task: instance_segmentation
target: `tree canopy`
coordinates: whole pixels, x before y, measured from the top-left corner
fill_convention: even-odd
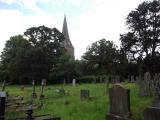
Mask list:
[[[38,27],[34,27],[27,29],[24,35],[20,35],[11,37],[6,43],[3,51],[1,57],[1,67],[3,74],[4,78],[9,80],[12,82],[16,83],[26,82],[30,81],[34,79],[36,80],[40,80],[44,78],[47,78],[49,73],[53,67],[56,63],[59,56],[62,54],[63,48],[61,45],[61,43],[64,39],[63,35],[55,28],[49,28],[44,26],[40,26]]]
[[[156,58],[159,53],[160,45],[160,1],[158,0],[154,0],[152,1],[146,1],[141,4],[134,10],[130,12],[127,18],[126,24],[128,25],[129,31],[128,33],[121,35],[120,39],[121,41],[121,49],[126,52],[127,55],[130,60],[135,60],[137,61],[141,59],[142,60],[143,60],[147,70],[151,71],[152,72],[156,72],[155,70],[156,62]],[[150,66],[151,62],[153,64]]]

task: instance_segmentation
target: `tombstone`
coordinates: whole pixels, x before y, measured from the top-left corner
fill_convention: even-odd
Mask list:
[[[131,78],[131,82],[135,82],[134,76],[132,74]]]
[[[75,86],[76,84],[76,79],[73,79],[72,81],[72,85]]]
[[[5,91],[6,81],[4,79],[2,86],[2,91]]]
[[[44,92],[45,80],[46,79],[42,79],[41,84],[41,88],[40,99],[43,99],[44,97],[43,92]]]
[[[80,96],[81,100],[89,99],[89,90],[83,89],[84,90],[80,90]]]
[[[145,109],[144,112],[144,120],[160,120],[160,108],[154,107],[149,107]]]
[[[58,93],[63,96],[64,95],[66,94],[65,90],[63,88],[59,88],[61,89],[58,89]]]
[[[144,75],[144,80],[148,81],[151,80],[151,76],[149,72],[146,72]]]
[[[35,80],[33,80],[32,83],[33,87],[32,94],[32,98],[37,98],[37,95],[35,91]]]
[[[119,84],[115,84],[114,86],[113,84],[113,87],[109,89],[109,93],[110,105],[110,111],[106,116],[107,120],[131,120],[130,104],[130,92],[129,90],[124,88]]]
[[[5,107],[6,97],[6,93],[4,92],[0,92],[0,120],[4,120],[5,118]]]
[[[21,87],[20,85],[20,90],[23,91],[24,91],[24,85],[22,85]]]
[[[66,85],[66,79],[64,77],[63,84],[64,85]]]
[[[107,78],[104,80],[106,85],[106,89],[105,94],[107,94],[109,89],[109,77],[107,80]]]

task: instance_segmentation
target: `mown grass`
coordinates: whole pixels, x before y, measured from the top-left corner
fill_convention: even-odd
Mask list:
[[[61,116],[62,120],[105,120],[105,116],[106,114],[109,110],[109,101],[108,96],[106,93],[106,85],[104,84],[82,84],[75,87],[68,85],[64,86],[60,85],[50,85],[46,87],[44,92],[45,96],[49,99],[44,99],[43,101],[44,105],[42,109],[40,110],[35,110],[33,115],[48,114]],[[153,98],[151,97],[139,97],[138,88],[136,84],[130,83],[124,83],[124,86],[129,89],[130,89],[131,111],[132,111],[133,117],[136,120],[142,120],[143,118],[143,110],[152,103]],[[25,100],[30,101],[31,96],[32,88],[31,86],[25,86],[24,91],[20,90],[20,86],[7,86],[6,89],[11,95],[19,95],[23,96]],[[81,101],[80,98],[80,90],[82,89],[88,89],[90,90],[90,94],[93,98],[93,100],[89,100]],[[15,118],[26,117],[25,112],[6,112],[6,119],[17,119]],[[69,95],[63,96],[59,95],[56,91],[56,89],[61,88],[62,86],[65,90],[69,91]],[[36,86],[36,90],[39,95],[40,90],[40,86]],[[40,102],[37,98],[36,100],[35,98],[34,103],[40,103]]]

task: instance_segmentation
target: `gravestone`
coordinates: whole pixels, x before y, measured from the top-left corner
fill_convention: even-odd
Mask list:
[[[89,90],[83,89],[84,90],[80,90],[80,99],[82,100],[89,99]]]
[[[33,80],[32,83],[33,87],[32,94],[32,98],[37,98],[37,95],[35,91],[35,80]]]
[[[6,93],[4,92],[0,92],[0,120],[4,120],[5,118],[5,107],[6,97]]]
[[[129,90],[124,88],[119,84],[115,84],[114,86],[113,84],[113,87],[109,89],[109,93],[110,105],[110,111],[106,116],[107,120],[131,120],[130,104],[130,92]]]
[[[44,79],[42,79],[41,84],[41,88],[40,99],[43,99],[44,97],[43,91],[44,93],[44,87],[46,83],[45,84],[46,80]]]
[[[73,79],[72,84],[74,87],[76,84],[76,79]]]
[[[135,82],[134,76],[132,74],[131,78],[131,82]]]
[[[152,79],[151,78],[150,72],[146,72],[144,75],[144,80],[148,81]]]
[[[160,120],[160,108],[154,107],[149,107],[145,109],[144,112],[144,120]]]
[[[4,79],[2,86],[2,91],[5,91],[6,81]]]

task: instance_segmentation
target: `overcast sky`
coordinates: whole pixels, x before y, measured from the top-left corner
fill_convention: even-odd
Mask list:
[[[80,59],[83,54],[86,50],[87,46],[92,44],[94,42],[99,40],[103,38],[113,41],[116,45],[120,45],[119,36],[127,31],[127,26],[125,26],[125,20],[130,11],[135,9],[138,5],[145,0],[0,0],[0,52],[3,50],[5,43],[10,37],[14,35],[21,34],[28,28],[36,26],[45,25],[48,27],[55,27],[61,31],[62,31],[63,20],[64,18],[64,14],[66,14],[70,38],[75,49],[75,58]]]

